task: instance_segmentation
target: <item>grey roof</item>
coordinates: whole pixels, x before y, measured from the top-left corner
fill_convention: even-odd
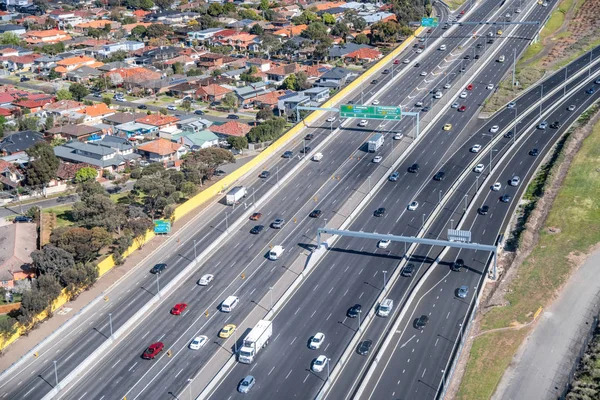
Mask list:
[[[327,72],[321,76],[320,80],[332,79],[339,80],[346,78],[347,76],[352,74],[354,72],[353,71],[339,67],[335,67]]]
[[[33,51],[29,49],[24,48],[19,46],[13,45],[0,45],[0,50],[9,49],[7,48],[13,49],[17,51],[19,55],[28,55],[33,54]]]
[[[139,154],[134,153],[126,155],[115,154],[116,150],[106,145],[91,143],[84,143],[73,141],[61,146],[54,147],[54,151],[56,156],[64,160],[81,163],[85,163],[102,168],[110,166],[118,166],[130,160],[135,159],[140,157]],[[110,154],[114,154],[114,156],[103,161],[102,157]]]
[[[248,70],[246,69],[248,68],[241,68],[239,69],[231,70],[223,72],[222,75],[223,75],[231,77],[238,75],[240,75]]]
[[[97,69],[87,66],[83,66],[73,71],[68,72],[67,75],[69,77],[79,77],[83,78],[88,77],[96,77],[102,75],[102,72]]]
[[[342,45],[336,45],[332,46],[329,50],[329,57],[336,58],[344,57],[348,54],[363,48],[373,48],[373,46],[351,43],[347,43]]]
[[[310,88],[303,91],[300,93],[309,94],[317,94],[328,90],[328,89],[320,87],[312,87],[314,88]]]
[[[128,150],[133,149],[132,145],[127,139],[116,136],[109,135],[105,135],[98,143],[99,144],[110,146],[112,148],[117,149],[120,151],[124,151]]]
[[[115,61],[115,62],[108,63],[101,66],[97,68],[98,70],[103,71],[109,71],[121,68],[129,68],[133,67],[132,65],[124,62],[119,61]]]
[[[4,138],[0,143],[0,151],[7,154],[11,154],[27,150],[35,144],[44,141],[43,136],[40,132],[34,131],[23,131],[14,133]]]
[[[4,25],[0,25],[0,33],[9,32],[20,30],[26,30],[26,28],[25,27],[21,25],[9,24],[2,24]]]
[[[147,115],[147,113],[140,113],[120,112],[122,113],[117,113],[103,118],[104,121],[116,124],[121,124],[134,121],[139,118],[143,117]]]

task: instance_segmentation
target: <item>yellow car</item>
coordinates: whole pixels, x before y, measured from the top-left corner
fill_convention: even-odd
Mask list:
[[[445,124],[443,128],[443,130],[448,131],[452,129],[452,124]]]
[[[543,0],[538,0],[538,4],[541,5],[543,4]]]
[[[502,35],[503,31],[502,30],[498,30],[497,33],[497,35]]]
[[[222,338],[229,338],[233,333],[236,329],[236,325],[232,324],[227,324],[229,325],[224,326],[220,332],[219,333],[219,337]]]

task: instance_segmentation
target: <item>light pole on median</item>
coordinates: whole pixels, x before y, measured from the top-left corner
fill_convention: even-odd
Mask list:
[[[195,261],[197,257],[196,244],[197,241],[195,239],[193,240],[194,244],[194,259]]]
[[[383,290],[385,290],[386,284],[386,277],[387,271],[385,270],[381,272],[383,272]]]
[[[440,188],[439,192],[439,196],[438,203],[441,203],[442,191]]]
[[[362,330],[361,329],[361,317],[360,317],[362,310],[359,310],[358,313],[358,331]]]
[[[273,287],[271,286],[269,287],[270,301],[270,311],[274,310],[273,309],[273,302],[272,293]]]
[[[53,361],[54,365],[55,378],[56,382],[56,386],[57,388],[59,384],[57,372],[57,361]]]
[[[226,233],[228,230],[228,214],[229,213],[225,212],[225,217],[226,229]]]
[[[421,229],[425,228],[424,227],[425,222],[425,218],[426,214],[424,212],[422,215],[422,225]]]
[[[108,313],[109,319],[110,331],[110,335],[112,338],[113,334],[112,317],[112,313]]]
[[[491,149],[490,152],[490,163],[489,167],[490,175],[493,169],[493,153],[499,151],[498,149]]]
[[[189,384],[189,396],[190,400],[192,400],[192,381],[194,381],[190,378],[187,379],[187,380]]]
[[[468,194],[465,194],[464,197],[465,202],[464,207],[464,211],[466,211],[468,203]]]
[[[541,119],[542,114],[543,102],[543,84],[541,84],[540,87],[540,112],[539,116]]]
[[[157,295],[158,295],[160,291],[159,280],[159,275],[157,272],[156,277],[157,291]]]
[[[330,358],[327,358],[327,381],[329,381],[330,375],[330,371],[329,364],[331,360]]]
[[[518,125],[518,111],[516,106],[515,108],[515,120],[514,125],[513,142],[513,146],[516,142],[517,131]]]

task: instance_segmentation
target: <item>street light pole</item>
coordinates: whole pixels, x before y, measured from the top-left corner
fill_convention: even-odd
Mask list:
[[[225,212],[225,217],[226,229],[226,233],[228,230],[228,214],[229,213]]]
[[[273,287],[271,286],[269,287],[270,299],[270,308],[271,312],[273,308],[273,302],[272,293]]]
[[[197,256],[196,247],[196,241],[195,239],[193,240],[194,244],[194,257],[195,255],[194,259],[196,260]]]
[[[109,319],[110,331],[110,335],[112,338],[113,334],[112,317],[112,313],[108,313]]]
[[[439,192],[439,196],[438,203],[441,203],[442,191],[440,188]]]
[[[358,331],[362,330],[361,329],[361,319],[360,314],[361,316],[361,309],[358,313]]]
[[[330,375],[330,371],[329,364],[331,360],[330,358],[327,358],[327,381],[329,381]]]
[[[452,218],[450,221],[450,229],[454,229],[453,227],[453,223],[454,221]]]
[[[187,379],[189,380],[187,380],[189,384],[189,396],[190,400],[192,400],[192,381],[194,381],[190,378]]]
[[[385,269],[383,272],[383,288],[385,291],[386,283],[386,276],[387,272]]]
[[[54,365],[55,377],[56,382],[56,386],[60,385],[59,384],[59,382],[57,372],[57,361],[53,361]]]
[[[465,212],[467,208],[468,196],[469,195],[465,194],[464,199],[465,201],[464,210]]]
[[[159,280],[159,275],[157,272],[156,277],[157,291],[157,295],[158,295],[160,291]]]

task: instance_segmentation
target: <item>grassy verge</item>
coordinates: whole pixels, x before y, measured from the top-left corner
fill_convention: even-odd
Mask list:
[[[579,153],[575,156],[546,220],[544,225],[540,230],[538,244],[519,268],[518,278],[509,285],[509,290],[505,297],[509,306],[492,309],[482,317],[480,325],[482,331],[507,327],[530,322],[535,311],[540,307],[545,307],[553,298],[556,292],[566,281],[574,266],[570,258],[572,254],[579,255],[586,254],[592,246],[600,241],[600,174],[597,163],[600,158],[600,122],[594,128],[592,133],[583,143]],[[526,334],[526,329],[518,331],[503,331],[481,336],[474,340],[465,373],[460,386],[457,399],[487,399],[492,395],[504,371]],[[549,228],[553,228],[556,233],[551,233]],[[498,345],[506,341],[507,346]],[[540,185],[534,181],[531,185]]]
[[[71,213],[72,205],[63,205],[65,206],[60,206],[44,209],[43,212],[47,214],[51,213],[56,215],[56,227],[59,227],[73,225],[74,221],[72,219]]]
[[[451,10],[455,10],[459,8],[464,4],[466,0],[447,0],[446,2],[450,7]]]

